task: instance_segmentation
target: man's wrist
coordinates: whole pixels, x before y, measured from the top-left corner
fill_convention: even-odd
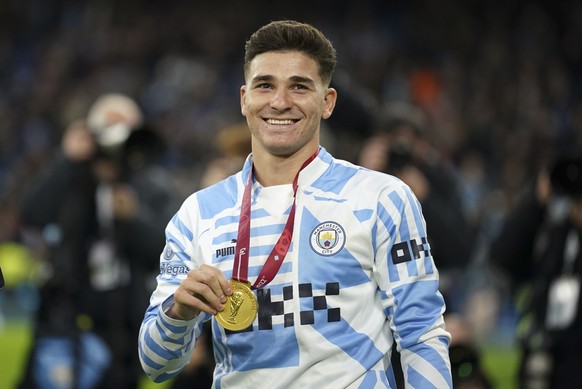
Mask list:
[[[165,312],[168,317],[169,317],[176,320],[182,320],[186,321],[191,320],[197,317],[200,313],[200,311],[196,311],[193,316],[189,318],[185,318],[178,314],[176,308],[175,310],[175,305],[173,305]]]
[[[192,316],[188,317],[185,317],[179,314],[176,305],[172,300],[170,305],[169,303],[167,307],[162,311],[166,314],[165,315],[172,319],[177,320],[185,321],[189,321],[194,319],[199,315],[201,311],[200,310],[196,310],[194,311]]]

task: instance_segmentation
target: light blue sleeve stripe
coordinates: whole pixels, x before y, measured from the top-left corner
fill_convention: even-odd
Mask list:
[[[391,216],[385,207],[381,202],[378,206],[378,217],[382,222],[382,223],[387,231],[388,235],[393,239],[396,234],[395,223]]]
[[[404,215],[405,207],[405,201],[393,190],[388,196],[390,200],[398,211],[403,215],[401,222],[398,229],[399,229],[398,233],[400,234],[400,241],[410,241],[410,232],[407,219]]]
[[[163,315],[160,315],[160,319],[164,327],[174,334],[179,334],[187,332],[188,328],[188,326],[187,325],[179,326],[172,325],[170,324],[165,320]]]
[[[414,217],[414,221],[418,230],[419,236],[426,236],[426,231],[424,225],[424,221],[421,210],[421,206],[417,199],[412,192],[409,187],[404,187],[405,192],[407,197],[409,206],[411,207]]]
[[[190,242],[193,238],[193,234],[190,230],[180,219],[177,213],[172,219],[172,223]]]
[[[173,338],[167,335],[164,328],[162,327],[158,321],[157,322],[156,320],[155,325],[158,331],[163,342],[175,344],[182,345],[185,343],[184,338],[181,337],[177,338]]]
[[[373,253],[376,254],[377,246],[377,239],[378,227],[376,223],[373,224],[371,232],[372,239]]]
[[[434,270],[432,255],[424,258],[424,262],[425,270],[426,274],[433,274],[435,269]]]
[[[417,199],[413,194],[410,189],[407,188],[406,191],[408,199],[414,215],[416,227],[417,227],[419,236],[420,237],[416,238],[418,244],[420,244],[423,237],[428,240],[424,245],[429,245],[423,214],[422,216],[421,206]],[[424,265],[426,274],[434,274],[434,269],[433,264],[432,255],[424,256]],[[408,272],[409,276],[418,276],[418,267],[413,263],[408,263]]]
[[[171,379],[176,377],[181,371],[175,371],[177,372],[169,373],[164,373],[160,374],[156,379],[152,380],[157,383],[165,382]]]
[[[427,342],[422,344],[417,344],[407,349],[416,354],[425,360],[431,365],[435,367],[443,377],[449,384],[449,386],[452,386],[451,378],[448,373],[449,369],[443,357],[439,351],[430,346]],[[443,341],[441,336],[440,338],[436,340],[439,344]]]
[[[378,216],[391,239],[393,240],[396,235],[396,228],[394,221],[388,212],[381,203],[378,210]],[[392,253],[392,249],[388,249],[386,254],[387,256],[387,269],[389,281],[396,282],[400,280],[400,276],[397,269],[394,265],[391,257]]]
[[[438,291],[438,281],[432,280],[426,280],[400,286],[392,289],[396,308],[394,315],[394,325],[402,340],[400,345],[405,349],[417,343],[422,335],[426,333],[433,326],[436,319],[440,317],[444,302],[442,296]]]
[[[140,341],[139,350],[140,356],[142,360],[146,365],[152,369],[157,371],[163,368],[165,366],[160,365],[155,362],[150,358],[147,355],[144,351],[141,343]],[[149,342],[146,338],[146,346]]]
[[[419,275],[418,271],[417,262],[413,260],[411,261],[406,262],[407,272],[409,277],[415,277]]]
[[[173,244],[177,246],[180,251],[185,251],[185,248],[177,237],[176,237],[168,231],[166,229],[166,239],[168,242]]]
[[[438,389],[427,379],[421,374],[413,368],[409,366],[406,373],[408,378],[408,382],[412,388],[433,389]]]
[[[181,260],[184,262],[185,261],[191,261],[191,257],[187,254],[184,252],[175,252],[176,256]]]
[[[147,348],[162,359],[167,360],[171,360],[181,356],[181,351],[170,350],[163,347],[157,343],[150,337],[146,335],[145,339]]]

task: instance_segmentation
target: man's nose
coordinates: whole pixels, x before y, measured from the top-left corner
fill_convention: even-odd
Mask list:
[[[277,89],[273,95],[270,103],[271,107],[277,110],[282,111],[289,109],[292,105],[290,96],[289,91],[282,89]]]

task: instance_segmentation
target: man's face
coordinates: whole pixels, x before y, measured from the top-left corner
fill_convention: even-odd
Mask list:
[[[336,102],[336,91],[324,84],[319,75],[317,63],[305,54],[295,51],[290,52],[269,52],[258,55],[252,61],[245,75],[246,84],[241,87],[241,110],[246,119],[252,135],[253,153],[267,153],[279,156],[289,156],[304,148],[312,148],[314,151],[319,143],[319,133],[320,121],[330,117]]]

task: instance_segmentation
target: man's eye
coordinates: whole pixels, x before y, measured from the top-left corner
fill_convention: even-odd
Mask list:
[[[293,89],[300,90],[304,90],[308,89],[305,85],[297,84],[299,85],[295,85],[293,88]]]
[[[266,83],[262,83],[264,84],[259,84],[258,83],[257,88],[262,89],[267,89],[271,87],[270,84]]]

